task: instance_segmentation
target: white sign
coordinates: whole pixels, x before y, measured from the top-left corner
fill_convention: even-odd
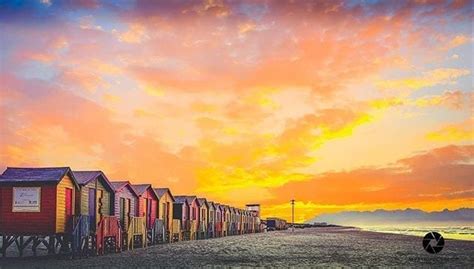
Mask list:
[[[13,203],[12,212],[40,212],[41,187],[13,187]]]

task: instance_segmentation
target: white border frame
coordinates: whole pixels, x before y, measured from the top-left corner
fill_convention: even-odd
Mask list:
[[[12,212],[23,212],[30,213],[37,212],[41,212],[41,187],[13,187],[12,190]],[[35,189],[38,194],[38,205],[34,207],[26,207],[22,206],[18,207],[15,207],[15,193],[16,189],[27,189],[25,188],[31,189]]]

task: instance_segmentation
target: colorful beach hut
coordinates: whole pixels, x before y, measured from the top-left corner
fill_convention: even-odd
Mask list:
[[[147,233],[145,217],[138,217],[137,209],[138,205],[138,196],[129,181],[116,181],[111,183],[114,190],[114,216],[119,219],[122,230],[122,247],[126,249],[133,248],[134,242],[141,242],[143,247],[146,241],[146,237]]]
[[[199,218],[198,227],[197,238],[200,239],[204,239],[208,237],[208,224],[209,220],[208,219],[208,215],[209,207],[206,199],[204,198],[197,198],[199,206]]]
[[[208,222],[207,237],[212,238],[216,236],[215,234],[216,222],[216,207],[214,203],[215,202],[209,201],[207,202],[208,206],[208,218],[207,216]]]
[[[181,225],[180,226],[180,231],[181,231],[179,240],[189,240],[190,238],[190,230],[189,211],[190,211],[188,202],[187,201],[186,196],[175,196],[175,201],[173,204],[173,218],[174,222],[179,221]]]
[[[227,205],[223,205],[223,236],[228,236],[230,233],[230,207]]]
[[[112,215],[111,213],[113,205],[113,201],[112,196],[114,191],[109,181],[101,171],[73,171],[74,176],[76,179],[80,188],[76,194],[76,209],[80,215],[89,216],[92,231],[93,229],[93,232],[103,216],[108,216]]]
[[[233,207],[229,207],[230,213],[230,225],[229,234],[231,235],[235,235],[236,233],[236,209]]]
[[[173,196],[169,188],[155,188],[155,191],[159,198],[158,205],[158,219],[162,222],[164,227],[163,242],[170,242],[175,234],[179,235],[179,231],[173,232],[173,204],[175,201]]]
[[[221,204],[215,203],[215,217],[216,215],[215,224],[215,236],[218,237],[222,237],[223,235],[223,208]]]
[[[72,171],[78,183],[79,189],[76,194],[76,209],[82,218],[86,217],[89,224],[90,231],[95,236],[94,240],[96,248],[98,254],[104,254],[106,250],[106,246],[112,251],[117,252],[121,250],[122,238],[121,240],[122,233],[119,221],[113,214],[114,201],[113,198],[114,190],[110,182],[102,171]],[[81,236],[84,234],[81,231]]]
[[[242,225],[241,218],[241,209],[237,208],[236,209],[235,211],[236,215],[236,234],[240,235],[241,233],[242,235],[241,228],[241,223]]]
[[[36,256],[37,247],[42,243],[48,250],[49,254],[55,253],[60,249],[68,249],[68,240],[73,229],[73,217],[76,213],[75,200],[75,194],[79,187],[70,167],[24,168],[8,167],[0,176],[0,235],[2,235],[2,244],[1,253],[5,257],[8,248],[13,245],[17,247],[21,257],[24,249],[31,243],[33,252]]]
[[[190,240],[196,240],[197,238],[199,225],[200,217],[199,211],[200,209],[200,205],[198,200],[196,196],[186,196],[186,199],[189,205],[189,209],[190,231]]]
[[[132,185],[139,198],[138,199],[138,216],[145,217],[147,230],[148,232],[147,236],[147,240],[148,244],[155,244],[157,241],[157,233],[158,227],[155,226],[157,217],[158,201],[158,197],[156,193],[150,184],[141,184],[137,185]]]

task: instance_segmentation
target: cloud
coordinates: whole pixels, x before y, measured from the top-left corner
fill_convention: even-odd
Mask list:
[[[471,73],[464,60],[444,62],[454,52],[439,50],[444,44],[461,45],[470,34],[462,25],[471,21],[471,1],[379,1],[361,4],[348,1],[270,1],[266,2],[210,1],[137,1],[130,2],[93,1],[7,2],[0,11],[0,22],[3,34],[0,58],[7,69],[1,69],[0,114],[0,165],[70,165],[75,168],[102,169],[111,177],[171,187],[175,193],[193,193],[236,204],[261,200],[275,215],[287,209],[283,205],[291,195],[300,192],[306,200],[301,205],[309,215],[318,207],[333,208],[417,203],[417,197],[409,190],[397,200],[394,194],[412,184],[414,188],[425,187],[417,178],[422,172],[408,172],[414,166],[402,163],[321,174],[318,165],[322,154],[333,155],[325,169],[359,163],[381,165],[410,151],[429,147],[433,141],[418,136],[454,123],[458,131],[439,131],[437,144],[446,145],[455,140],[469,143],[458,119],[470,112],[466,100],[466,76]],[[440,184],[446,189],[422,193],[423,197],[437,197],[445,203],[461,203],[467,194]],[[387,88],[427,89],[410,96],[394,91],[376,91],[374,81],[384,76]],[[423,66],[452,66],[414,74]],[[37,81],[25,78],[45,72],[54,74]],[[455,50],[460,59],[470,59],[464,48]],[[440,93],[434,86],[450,87],[456,83],[456,89]],[[441,113],[420,113],[447,106]],[[321,196],[310,197],[311,188]],[[354,192],[346,187],[354,182]],[[385,121],[379,125],[373,124],[381,119]]]
[[[461,122],[457,123],[453,123],[447,124],[434,131],[430,132],[426,134],[426,138],[433,141],[444,142],[449,142],[453,143],[460,142],[469,142],[474,140],[474,119],[472,116],[471,118]]]
[[[311,153],[329,140],[350,135],[352,130],[365,122],[366,117],[365,113],[348,108],[322,110],[312,114],[307,114],[297,119],[287,121],[282,132],[278,135],[250,133],[243,139],[242,135],[238,136],[238,141],[232,140],[228,143],[219,143],[209,139],[201,140],[199,146],[202,157],[208,164],[198,168],[198,191],[202,192],[211,197],[217,197],[222,200],[229,199],[230,193],[239,191],[243,192],[251,187],[263,189],[273,188],[294,181],[306,180],[310,175],[298,171],[313,164],[315,160]],[[200,127],[205,129],[216,128],[222,129],[222,123],[207,119],[201,119]]]
[[[65,70],[60,76],[60,80],[67,85],[73,85],[79,89],[85,90],[92,93],[100,89],[105,89],[110,88],[111,85],[95,72],[91,72],[76,70]]]
[[[0,103],[1,121],[3,126],[0,136],[1,143],[0,152],[1,165],[38,166],[70,166],[76,169],[101,169],[111,178],[125,178],[135,182],[147,182],[152,183],[156,186],[167,186],[183,191],[190,191],[196,188],[195,182],[194,167],[198,162],[170,152],[150,135],[136,135],[128,124],[116,120],[113,112],[92,101],[83,98],[50,84],[36,80],[20,80],[13,76],[2,76],[2,83],[2,98],[5,102]],[[168,178],[179,178],[178,182],[167,181]],[[22,107],[29,107],[23,111]]]
[[[149,37],[146,32],[146,28],[143,25],[136,23],[129,25],[129,30],[118,35],[118,39],[122,42],[131,43],[141,43],[145,40],[150,38]]]
[[[340,206],[362,204],[368,205],[387,204],[391,203],[408,206],[412,203],[431,202],[429,195],[438,195],[440,199],[470,199],[470,194],[461,191],[472,188],[472,177],[474,173],[473,157],[474,149],[473,145],[459,146],[452,145],[427,151],[399,160],[394,164],[383,167],[370,167],[357,169],[349,171],[331,172],[320,174],[311,179],[297,182],[289,182],[269,192],[275,197],[269,204],[278,204],[293,198],[297,199],[298,201]]]
[[[415,105],[420,107],[439,106],[444,106],[455,110],[459,110],[464,108],[467,102],[465,102],[467,98],[467,94],[466,94],[459,90],[444,91],[441,95],[437,95],[421,97],[413,101]]]
[[[447,50],[458,47],[467,43],[471,41],[470,40],[466,35],[457,35],[453,38],[447,43],[443,49],[446,50]]]
[[[437,85],[452,85],[456,84],[457,79],[464,76],[468,75],[472,72],[467,69],[443,68],[439,68],[430,71],[424,72],[421,76],[411,77],[393,80],[380,81],[377,86],[382,89],[388,89],[393,90],[404,89],[417,90],[422,88],[431,87]]]

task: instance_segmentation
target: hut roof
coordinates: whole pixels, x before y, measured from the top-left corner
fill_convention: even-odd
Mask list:
[[[114,181],[112,182],[111,183],[111,184],[115,191],[119,191],[128,184],[130,184],[130,182],[126,181]]]
[[[216,206],[214,202],[212,201],[207,201],[207,203],[209,207],[209,208],[216,209]]]
[[[174,199],[175,197],[175,202],[178,203],[187,203],[187,199],[186,196],[175,196]]]
[[[200,206],[207,205],[205,206],[209,208],[209,206],[207,203],[207,200],[204,198],[197,198],[198,200],[198,204],[199,202]]]
[[[188,203],[189,204],[191,205],[194,200],[196,200],[199,207],[200,205],[199,201],[198,201],[196,196],[186,196],[186,199]]]
[[[172,199],[173,203],[175,200],[169,188],[156,188],[154,189],[160,200],[166,192],[167,193],[168,193]]]
[[[54,167],[32,168],[28,168],[8,167],[0,176],[0,183],[30,183],[34,182],[47,183],[58,183],[66,174],[70,174],[69,175],[76,186],[78,186],[77,181],[74,175],[69,167]]]
[[[137,184],[135,185],[136,184],[132,185],[133,189],[135,190],[138,195],[142,195],[150,186],[151,188],[151,184]]]
[[[199,207],[200,205],[198,200],[197,202],[197,197],[195,196],[188,196],[184,195],[174,196],[176,202],[181,203],[183,203],[185,200],[190,206],[195,199],[198,204]]]
[[[114,191],[117,192],[121,191],[124,187],[128,187],[133,194],[137,196],[139,196],[138,195],[135,190],[132,186],[130,182],[128,181],[113,181],[115,182],[110,182],[112,187],[113,187]]]
[[[111,191],[115,191],[108,179],[102,171],[73,171],[74,176],[80,186],[83,186],[96,179],[100,177],[102,178],[106,188],[107,188]]]
[[[131,185],[132,187],[135,191],[138,196],[140,196],[144,194],[149,187],[152,191],[152,192],[158,201],[159,199],[159,198],[157,194],[154,189],[153,189],[151,184],[137,184],[135,185]]]

